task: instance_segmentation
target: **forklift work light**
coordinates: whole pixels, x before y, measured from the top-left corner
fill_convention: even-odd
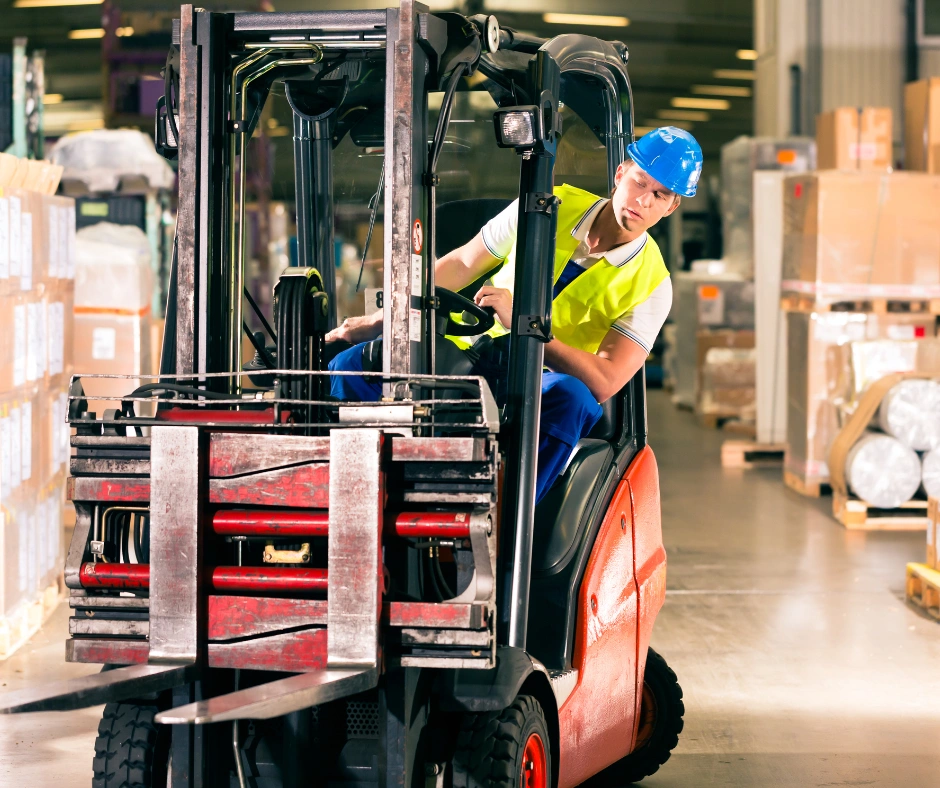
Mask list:
[[[516,107],[494,114],[497,143],[500,147],[511,148],[529,148],[534,146],[537,141],[544,138],[540,126],[540,115],[538,106]]]

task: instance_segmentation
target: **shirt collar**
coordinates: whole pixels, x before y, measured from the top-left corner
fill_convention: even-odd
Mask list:
[[[614,266],[621,267],[631,260],[645,245],[649,235],[645,232],[636,239],[618,246],[602,254],[588,254],[586,238],[596,218],[609,201],[609,199],[603,198],[596,201],[593,206],[589,208],[571,231],[572,236],[579,241],[579,247],[575,252],[572,258],[605,259]]]

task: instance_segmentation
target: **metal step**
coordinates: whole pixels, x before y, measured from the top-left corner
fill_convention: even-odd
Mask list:
[[[8,714],[41,711],[69,711],[121,700],[148,693],[157,692],[187,683],[195,679],[197,670],[194,664],[178,665],[137,664],[114,669],[74,679],[46,684],[39,687],[0,694],[0,714]]]
[[[327,668],[282,679],[161,712],[155,718],[159,724],[204,724],[249,719],[269,719],[372,689],[378,684],[378,669],[374,667],[360,668]]]

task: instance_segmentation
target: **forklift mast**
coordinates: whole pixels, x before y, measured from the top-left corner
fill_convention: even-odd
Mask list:
[[[170,785],[230,785],[207,764],[223,752],[242,786],[247,758],[256,778],[269,760],[280,776],[268,785],[300,785],[310,747],[330,749],[330,710],[340,698],[367,705],[377,722],[374,783],[408,786],[424,779],[417,753],[434,749],[424,728],[431,714],[503,710],[523,685],[551,709],[571,673],[571,645],[560,647],[560,663],[547,667],[527,651],[536,513],[535,486],[544,344],[550,336],[557,202],[553,173],[567,105],[605,148],[607,189],[632,140],[633,120],[626,45],[566,34],[545,42],[499,26],[493,17],[435,13],[411,0],[386,10],[222,14],[183,5],[167,66],[166,93],[156,115],[156,148],[179,162],[179,213],[160,375],[115,403],[95,393],[95,376],[75,377],[68,397],[73,451],[68,493],[76,508],[76,525],[64,572],[72,609],[67,659],[107,665],[103,673],[1,700],[6,711],[64,710],[147,697],[160,707],[155,719],[172,730]],[[439,165],[456,93],[472,79],[495,101],[495,144],[519,153],[519,214],[507,402],[501,413],[484,378],[441,372],[439,351],[452,311],[435,282]],[[359,373],[383,384],[380,402],[339,402],[329,396],[329,356],[324,337],[337,323],[335,151],[347,136],[361,150],[381,151],[384,164],[383,337],[381,371]],[[255,310],[269,337],[251,334],[246,313],[246,205],[248,146],[269,96],[282,87],[292,113],[298,265],[282,272],[275,289],[273,327]],[[608,502],[627,465],[647,445],[643,372],[606,406],[614,431]],[[243,366],[242,334],[256,345],[258,364]],[[442,93],[436,126],[429,124],[429,94]],[[334,783],[355,758],[348,754],[330,778]]]

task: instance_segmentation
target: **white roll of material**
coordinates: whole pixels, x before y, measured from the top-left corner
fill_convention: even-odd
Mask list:
[[[921,481],[921,462],[918,455],[896,438],[882,433],[866,432],[849,451],[846,461],[845,476],[850,489],[859,497],[875,508],[894,508],[910,500],[919,489]]]
[[[919,451],[927,451],[940,447],[940,383],[930,380],[911,379],[898,382],[885,396],[879,408],[877,423],[885,432],[899,440],[909,448]]]
[[[940,498],[940,449],[934,449],[924,455],[922,461],[922,476],[923,486],[928,496]]]

